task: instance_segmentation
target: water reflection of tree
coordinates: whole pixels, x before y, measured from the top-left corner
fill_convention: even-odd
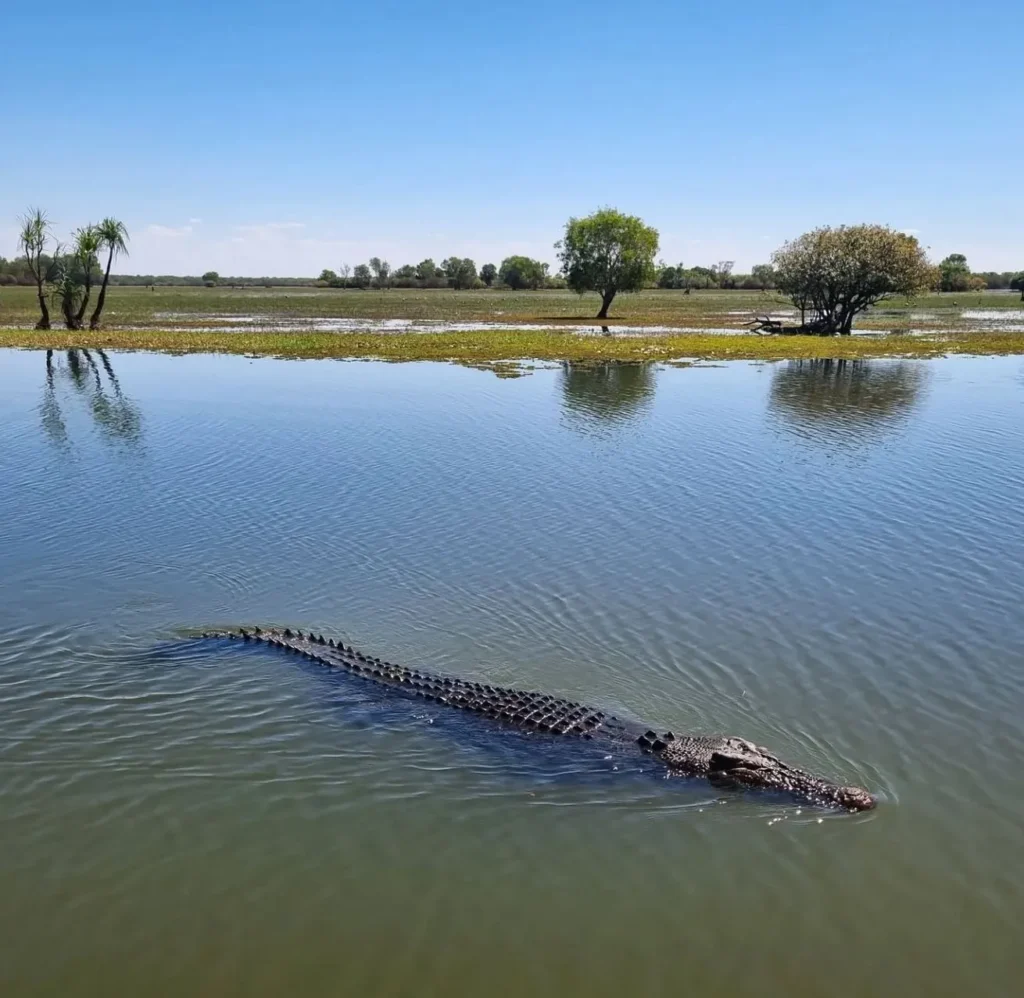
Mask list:
[[[562,396],[564,413],[583,429],[598,430],[609,425],[624,424],[642,415],[649,407],[654,397],[656,385],[654,364],[612,362],[596,364],[577,364],[562,362]]]
[[[138,443],[142,434],[141,416],[135,404],[124,394],[109,357],[104,350],[69,349],[61,356],[51,349],[46,351],[46,380],[40,412],[43,429],[55,443],[65,447],[69,441],[67,427],[61,407],[59,385],[61,381],[70,385],[76,395],[84,401],[98,429],[109,440],[133,444]]]
[[[788,362],[774,369],[768,400],[769,411],[788,427],[804,435],[834,442],[856,443],[867,434],[873,435],[890,429],[906,418],[919,401],[927,379],[927,370],[921,362],[869,360],[815,359]]]
[[[53,350],[46,350],[46,380],[40,412],[43,429],[53,442],[61,446],[66,446],[68,442],[68,434],[54,385]]]

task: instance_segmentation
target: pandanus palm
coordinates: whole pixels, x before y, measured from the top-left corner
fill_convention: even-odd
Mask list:
[[[50,233],[49,222],[45,214],[39,208],[30,211],[21,219],[22,225],[19,235],[19,244],[37,286],[37,294],[41,317],[35,328],[45,330],[50,328],[50,318],[46,300],[46,292],[45,288],[48,264],[44,256],[46,244]]]
[[[122,253],[127,255],[127,249],[126,244],[129,239],[128,233],[124,224],[118,220],[108,216],[95,228],[99,238],[100,246],[106,248],[108,252],[108,258],[96,306],[90,320],[90,329],[98,328],[103,308],[110,275],[111,268],[114,258]]]
[[[90,225],[76,231],[75,238],[74,254],[82,272],[82,297],[75,314],[75,321],[74,328],[81,329],[90,298],[93,272],[98,264],[98,254],[101,247],[101,241],[99,232],[96,226]]]
[[[68,254],[62,253],[63,247],[58,244],[54,254],[54,260],[49,272],[48,278],[54,303],[60,307],[66,326],[70,331],[81,327],[76,318],[83,294],[83,283],[77,258],[74,252]]]

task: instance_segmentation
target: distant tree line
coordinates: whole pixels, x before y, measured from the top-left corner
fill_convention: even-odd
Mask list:
[[[984,279],[986,290],[1020,290],[1024,301],[1024,272],[1015,272],[1009,271],[1000,273],[988,271],[972,275]]]
[[[221,276],[212,271],[202,275],[110,275],[109,286],[149,286],[300,287],[317,286],[367,288],[375,286],[375,278],[369,265],[357,279],[350,267],[347,275],[326,268],[319,277]],[[749,274],[731,272],[730,260],[707,267],[700,266],[668,265],[658,261],[653,280],[646,287],[665,289],[720,290],[775,290],[774,270],[770,264],[756,265]],[[551,275],[549,265],[531,260],[532,268],[509,270],[503,276],[494,264],[483,264],[470,288],[506,287],[512,289],[564,289],[567,281],[560,275]],[[933,291],[1021,290],[1022,272],[965,271],[955,263],[944,271],[940,263]],[[439,266],[433,277],[420,278],[420,268],[408,265],[393,270],[386,286],[397,288],[449,288],[455,285]],[[35,280],[25,256],[8,259],[0,256],[0,285],[34,286]],[[42,261],[47,268],[53,263],[51,255],[43,254]],[[512,257],[507,260],[528,260],[524,257]]]
[[[568,285],[565,274],[550,274],[550,264],[521,255],[506,257],[499,266],[489,263],[477,269],[473,260],[448,257],[439,266],[430,258],[417,265],[406,265],[392,269],[388,263],[375,257],[365,264],[323,270],[316,282],[319,286],[356,289],[429,288],[468,289],[503,288],[514,290],[565,289]],[[695,266],[687,269],[682,263],[672,266],[659,261],[645,278],[646,288],[703,290],[716,289],[770,290],[775,287],[772,267],[768,264],[755,266],[750,274],[734,274],[732,261],[723,261],[708,267]]]
[[[310,287],[316,282],[311,277],[286,277],[264,276],[252,277],[222,276],[213,271],[209,271],[200,276],[184,275],[112,275],[111,285],[156,287],[165,286],[181,286],[185,287],[218,286],[243,288],[260,287]]]
[[[374,287],[375,277],[369,265],[357,279],[350,267],[347,275],[326,268],[319,277],[235,276],[205,275],[110,275],[109,286],[184,287],[220,286],[227,287],[304,287],[317,286],[367,288]],[[757,265],[747,274],[723,270],[723,265],[731,266],[730,260],[707,267],[699,266],[667,265],[659,261],[650,288],[705,290],[775,290],[774,268],[769,264]],[[533,260],[534,268],[507,271],[503,276],[494,264],[483,264],[470,288],[506,287],[512,289],[564,289],[567,281],[560,275],[552,275],[548,264]],[[1021,290],[1022,272],[965,272],[955,264],[944,272],[940,268],[933,291]],[[435,267],[436,275],[423,279],[419,267],[408,265],[392,270],[387,286],[397,288],[449,288],[455,286],[441,267]],[[8,259],[0,256],[0,285],[34,286],[35,280],[25,256]],[[52,264],[52,256],[43,253],[42,261],[47,268]],[[507,260],[527,260],[523,256]],[[523,283],[522,274],[528,274]]]
[[[721,261],[709,267],[697,266],[686,268],[683,263],[672,266],[659,262],[656,280],[657,287],[665,289],[707,290],[712,289],[735,290],[769,290],[775,287],[774,271],[770,264],[761,264],[754,266],[749,274],[733,273],[734,261]]]
[[[943,292],[963,292],[993,290],[1019,290],[1024,301],[1024,272],[984,272],[978,273],[972,272],[963,254],[951,254],[941,261],[936,269],[935,290]]]
[[[287,287],[312,286],[316,283],[314,278],[306,277],[223,277],[211,271],[201,276],[179,275],[128,275],[110,274],[108,286],[171,286],[200,287],[206,285],[240,287],[265,287],[278,286]],[[36,282],[29,262],[23,254],[12,259],[0,257],[0,286],[34,286]],[[54,262],[53,255],[45,252],[41,255],[41,264],[48,270]],[[101,276],[98,267],[95,272]]]
[[[416,265],[408,264],[394,268],[385,260],[373,256],[368,263],[352,267],[344,263],[338,270],[324,269],[315,283],[324,287],[386,290],[392,288],[446,289],[463,290],[505,287],[517,290],[555,289],[566,287],[566,281],[561,277],[549,275],[549,264],[523,256],[509,256],[498,266],[489,262],[478,269],[473,259],[450,256],[438,264],[430,257]]]

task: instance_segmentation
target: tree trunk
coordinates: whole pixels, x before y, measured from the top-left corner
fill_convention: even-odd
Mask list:
[[[83,298],[75,315],[75,329],[81,329],[83,325],[85,315],[90,298],[91,290],[91,278],[87,268],[85,281]]]
[[[819,319],[812,321],[811,327],[814,327],[816,323],[820,324],[818,328],[818,335],[825,336],[831,336],[840,335],[842,330],[843,318],[841,314],[838,315],[833,312],[827,312],[820,315]]]
[[[35,328],[38,330],[49,330],[51,327],[49,312],[43,288],[43,283],[40,281],[37,285],[37,293],[39,305],[41,313],[41,317]]]
[[[94,310],[90,320],[90,330],[94,330],[98,328],[100,319],[105,302],[105,298],[114,252],[113,246],[109,252],[107,265],[105,271],[95,310]]]
[[[602,303],[601,308],[597,315],[597,319],[607,319],[609,308],[616,294],[616,290],[612,289],[602,292]]]
[[[80,324],[77,322],[75,313],[73,307],[74,303],[72,298],[62,294],[61,307],[66,327],[68,330],[75,330],[80,328]]]

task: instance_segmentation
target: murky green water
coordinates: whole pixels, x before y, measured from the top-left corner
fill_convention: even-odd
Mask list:
[[[1019,358],[663,369],[539,370],[517,381],[456,367],[130,355],[57,357],[48,383],[44,354],[0,352],[0,991],[6,995],[478,995],[482,994],[1009,995],[1019,991],[1024,767],[1024,362]],[[657,725],[746,735],[805,767],[868,785],[885,799],[870,816],[839,817],[596,768],[549,750],[528,751],[430,707],[404,705],[307,664],[250,649],[195,647],[174,640],[185,629],[248,622],[317,627],[394,660],[569,695]]]

